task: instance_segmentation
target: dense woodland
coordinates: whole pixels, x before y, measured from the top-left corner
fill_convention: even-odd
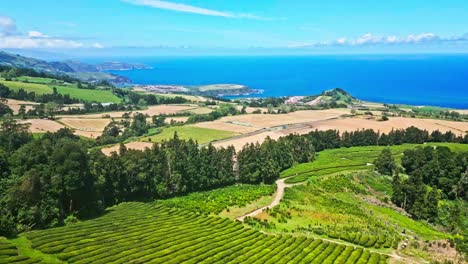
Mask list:
[[[458,248],[463,252],[468,252],[468,223],[466,223],[466,206],[463,201],[468,201],[468,152],[454,153],[447,147],[421,147],[406,150],[403,154],[400,168],[397,164],[389,149],[384,149],[375,162],[376,169],[379,173],[393,176],[391,201],[396,205],[402,208],[415,219],[424,219],[431,223],[445,227],[450,233],[457,234],[455,238]]]
[[[63,224],[74,219],[96,215],[109,206],[125,201],[166,198],[197,191],[213,189],[238,183],[270,183],[279,177],[279,172],[295,164],[314,160],[315,151],[346,146],[386,145],[432,141],[468,142],[468,136],[458,137],[449,132],[444,134],[432,133],[414,128],[382,134],[369,130],[357,131],[340,135],[339,131],[315,131],[302,136],[292,135],[276,140],[267,139],[263,144],[248,144],[236,154],[234,147],[217,149],[210,145],[200,148],[196,142],[180,140],[176,134],[173,139],[154,146],[144,151],[128,150],[122,145],[119,154],[113,153],[109,158],[96,149],[91,149],[94,143],[79,138],[67,129],[62,129],[55,133],[47,133],[40,138],[34,139],[28,131],[27,125],[16,123],[12,118],[5,118],[0,127],[0,235],[9,235],[35,228],[45,228]],[[132,126],[138,130],[138,120]]]

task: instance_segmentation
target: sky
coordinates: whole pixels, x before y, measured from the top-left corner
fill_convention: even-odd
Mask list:
[[[0,49],[49,52],[87,55],[98,54],[142,55],[147,54],[234,54],[238,53],[253,54],[297,54],[308,53],[315,54],[338,53],[468,53],[468,0],[398,0],[386,1],[364,0],[216,0],[176,0],[172,1],[146,0],[0,0]]]

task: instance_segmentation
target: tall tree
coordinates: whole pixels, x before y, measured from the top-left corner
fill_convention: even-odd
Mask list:
[[[395,160],[392,155],[391,150],[387,148],[384,148],[379,156],[374,162],[375,167],[378,172],[385,175],[392,175],[394,170],[396,169],[396,164]]]

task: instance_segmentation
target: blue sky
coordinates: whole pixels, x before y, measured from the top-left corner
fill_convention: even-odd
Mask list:
[[[411,0],[374,1],[332,0],[323,1],[307,0],[270,1],[264,0],[176,0],[172,1],[146,0],[82,0],[78,1],[36,0],[0,0],[0,49],[13,49],[58,51],[80,53],[136,53],[145,51],[180,53],[192,52],[205,53],[215,52],[224,53],[402,53],[423,52],[468,53],[468,0]]]

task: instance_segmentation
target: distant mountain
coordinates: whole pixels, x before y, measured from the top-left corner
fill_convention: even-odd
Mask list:
[[[148,66],[141,64],[134,64],[118,62],[107,62],[97,65],[93,65],[71,60],[61,61],[54,61],[50,62],[43,60],[23,56],[2,51],[0,51],[0,65],[3,65],[20,68],[30,68],[37,71],[55,74],[64,74],[89,82],[95,82],[105,80],[114,83],[129,83],[132,81],[126,77],[104,72],[108,70],[120,70],[143,69],[148,69]]]

